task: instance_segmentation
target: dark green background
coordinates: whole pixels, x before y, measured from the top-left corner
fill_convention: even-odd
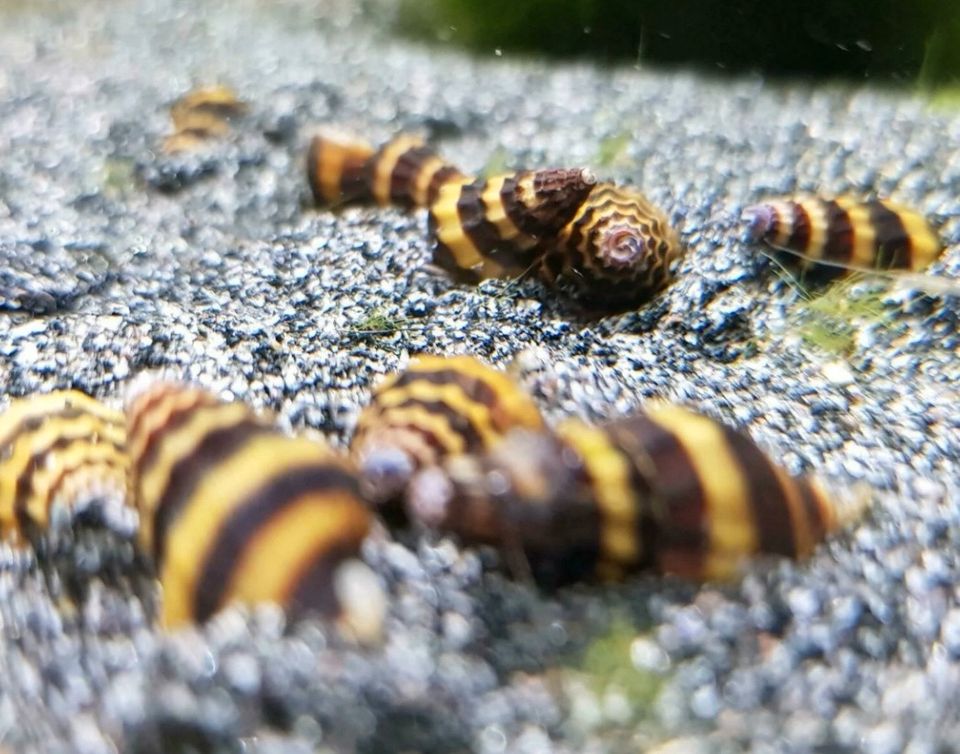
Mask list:
[[[956,0],[846,0],[807,2],[799,0],[496,0],[405,0],[399,24],[404,31],[445,43],[460,44],[480,52],[515,51],[566,56],[587,55],[612,60],[631,59],[664,64],[692,64],[717,71],[758,69],[771,74],[882,78],[886,80],[932,84],[954,83],[960,73],[960,3]]]

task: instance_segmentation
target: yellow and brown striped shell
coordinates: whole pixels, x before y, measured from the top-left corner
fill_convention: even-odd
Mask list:
[[[192,621],[204,621],[229,603],[275,602],[294,612],[308,610],[337,619],[340,625],[360,639],[375,639],[382,619],[383,597],[377,579],[357,557],[372,520],[360,496],[358,481],[350,465],[326,446],[308,439],[286,437],[241,403],[224,403],[200,389],[161,381],[137,395],[128,406],[130,469],[130,487],[141,518],[140,539],[144,550],[153,556],[163,591],[163,623],[169,627]]]
[[[127,466],[125,447],[126,434],[124,415],[77,390],[63,390],[14,401],[0,416],[0,533],[18,543],[23,543],[48,528],[52,508],[62,505],[69,511],[89,503],[120,502],[124,500]]]
[[[560,232],[555,243],[542,260],[541,277],[550,283],[561,277],[571,281],[580,289],[580,297],[589,303],[612,309],[633,306],[652,296],[667,286],[674,277],[673,265],[682,257],[682,247],[677,233],[670,225],[664,213],[654,206],[638,190],[602,183],[594,187],[573,218]]]
[[[383,145],[379,150],[367,142],[326,128],[312,139],[308,156],[308,179],[316,204],[336,206],[352,202],[375,203],[383,207],[393,204],[406,208],[429,206],[435,199],[440,187],[448,182],[469,179],[456,168],[443,160],[419,138],[411,135],[401,135]]]
[[[459,535],[464,541],[486,543],[521,551],[539,581],[553,585],[591,577],[614,579],[641,568],[696,579],[728,579],[738,574],[746,558],[764,553],[802,558],[847,518],[811,479],[790,477],[770,460],[746,435],[684,408],[663,403],[636,415],[597,427],[575,420],[564,423],[553,433],[514,431],[487,456],[452,458],[441,467],[419,473],[411,483],[408,503],[411,515],[427,524]]]
[[[586,169],[549,169],[537,171],[524,171],[468,182],[448,182],[441,186],[436,199],[430,206],[429,227],[435,241],[434,262],[458,279],[468,283],[496,277],[516,277],[532,271],[548,246],[553,244],[557,233],[577,214],[597,180]]]
[[[493,277],[516,277],[533,271],[550,284],[563,277],[593,307],[605,309],[623,309],[643,302],[671,282],[673,262],[683,253],[678,237],[663,214],[635,190],[597,182],[591,172],[583,168],[522,171],[475,180],[443,160],[418,139],[401,135],[376,151],[367,143],[325,132],[313,138],[308,157],[308,178],[318,205],[360,201],[429,208],[429,228],[434,247],[434,262],[456,279],[470,283]]]
[[[507,375],[468,356],[422,356],[412,361],[404,371],[384,381],[374,392],[368,405],[360,415],[350,448],[361,474],[367,496],[377,504],[396,507],[411,476],[419,469],[436,465],[445,458],[456,455],[481,453],[492,448],[513,428],[542,429],[544,425],[537,406]]]
[[[164,150],[168,152],[177,152],[196,148],[209,139],[225,136],[230,131],[230,121],[246,112],[248,106],[238,99],[235,93],[228,87],[219,85],[195,89],[182,96],[172,105],[170,113],[174,131],[164,142]]]
[[[831,267],[836,275],[847,269],[872,270],[903,269],[917,271],[924,269],[938,257],[943,247],[936,233],[922,216],[911,210],[885,200],[861,201],[848,196],[832,200],[813,198],[798,200],[774,200],[744,209],[744,219],[748,222],[750,239],[764,241],[774,248],[795,253],[804,269],[816,265],[818,271],[829,276]]]

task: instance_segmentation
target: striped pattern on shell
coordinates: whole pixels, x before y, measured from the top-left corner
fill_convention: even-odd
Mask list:
[[[0,532],[14,543],[23,544],[48,529],[52,508],[62,505],[70,512],[89,503],[103,503],[124,500],[127,468],[125,421],[123,415],[78,390],[61,390],[14,401],[0,416]]]
[[[381,507],[381,512],[399,515],[403,492],[410,478],[418,469],[434,466],[449,456],[480,453],[492,448],[513,428],[543,429],[543,421],[536,405],[507,375],[469,356],[423,356],[412,361],[404,371],[386,380],[374,391],[369,404],[360,415],[350,446],[351,454],[359,467],[366,495]]]
[[[790,477],[764,454],[747,435],[685,408],[662,403],[630,417],[593,427],[575,419],[561,424],[554,433],[517,430],[485,456],[451,458],[440,467],[422,472],[411,483],[408,505],[412,517],[434,527],[457,534],[464,542],[487,543],[521,555],[541,584],[556,585],[587,578],[616,579],[642,569],[695,579],[722,580],[737,576],[748,557],[764,554],[803,558],[850,517],[810,479]]]
[[[941,253],[943,246],[936,233],[922,216],[914,211],[885,200],[860,201],[850,197],[840,197],[833,200],[814,198],[798,200],[774,200],[748,208],[744,212],[750,239],[764,241],[774,248],[795,253],[804,269],[816,266],[818,274],[839,275],[848,269],[871,270],[901,269],[919,271],[931,264]]]
[[[131,491],[141,517],[140,540],[144,550],[152,555],[163,590],[163,623],[169,627],[206,620],[228,603],[275,602],[292,612],[314,611],[337,620],[341,627],[361,639],[372,639],[379,633],[384,597],[372,572],[359,560],[360,546],[372,523],[351,466],[327,447],[310,439],[286,437],[241,403],[224,403],[199,389],[161,381],[134,398],[128,409]]]
[[[517,277],[531,272],[550,285],[563,279],[586,305],[600,310],[624,310],[643,303],[672,282],[674,263],[683,255],[678,235],[662,213],[637,190],[600,182],[586,169],[551,169],[515,172],[477,180],[461,172],[413,137],[401,135],[380,148],[326,130],[313,138],[308,156],[308,178],[317,204],[323,206],[355,201],[428,208],[435,263],[459,281],[472,282],[494,277]]]

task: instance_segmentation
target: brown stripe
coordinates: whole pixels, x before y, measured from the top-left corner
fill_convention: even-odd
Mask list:
[[[619,444],[625,446],[624,432],[631,435],[631,459],[649,491],[649,512],[640,518],[641,530],[637,534],[641,541],[656,540],[651,546],[653,557],[662,569],[665,565],[685,576],[696,577],[702,574],[710,544],[705,493],[695,472],[695,468],[686,451],[674,435],[642,414],[617,423]],[[683,570],[677,569],[677,562],[683,562]]]
[[[485,219],[486,208],[482,198],[482,194],[485,184],[479,181],[463,185],[457,203],[458,217],[463,231],[470,239],[483,256],[487,256],[498,247],[501,241],[496,226]]]
[[[370,171],[371,159],[360,159],[352,155],[347,155],[344,159],[338,184],[340,192],[339,202],[342,204],[354,202],[369,202],[372,198]]]
[[[355,556],[359,550],[358,543],[351,542],[318,552],[314,560],[292,579],[294,586],[288,598],[288,610],[313,611],[326,616],[332,616],[340,614],[340,606],[334,587],[333,576],[339,564]]]
[[[375,448],[379,447],[382,443],[375,442],[380,430],[385,428],[391,435],[395,432],[408,432],[420,436],[431,449],[439,456],[445,455],[449,450],[431,430],[410,422],[396,423],[392,421],[389,410],[383,416],[382,427],[374,425],[367,429],[362,440],[359,439],[353,443],[352,447],[361,448],[367,443],[371,442],[370,438],[374,438],[373,444]],[[405,451],[405,448],[399,448]],[[413,457],[411,460],[416,461]]]
[[[825,213],[826,225],[823,259],[849,264],[852,260],[854,239],[854,231],[849,214],[835,201],[828,201],[823,203]]]
[[[567,244],[569,248],[568,252],[578,257],[581,256],[580,248],[585,237],[589,237],[596,232],[595,226],[601,225],[603,221],[603,213],[610,205],[610,201],[602,201],[598,202],[588,201],[587,205],[583,208],[578,218],[571,226]]]
[[[169,530],[175,522],[199,485],[208,475],[217,473],[217,467],[256,436],[271,430],[249,417],[236,424],[209,431],[201,437],[191,452],[173,466],[167,487],[163,491],[154,510],[153,553],[154,562],[159,572],[165,556],[165,543]]]
[[[791,204],[793,211],[793,219],[791,229],[791,234],[784,244],[787,248],[792,249],[801,253],[807,253],[810,240],[811,230],[811,222],[810,217],[806,209],[801,202],[794,202]]]
[[[434,151],[425,145],[420,145],[408,149],[398,157],[390,176],[390,201],[407,209],[417,206],[413,196],[413,187],[426,161],[436,156]]]
[[[81,465],[62,469],[61,472],[50,486],[49,491],[48,509],[50,504],[56,497],[65,481],[72,475],[88,464],[82,462]],[[125,476],[126,467],[121,460],[118,466],[118,459],[110,458],[102,458],[95,461],[95,465],[108,467],[116,471],[119,476]]]
[[[185,112],[191,114],[207,114],[221,120],[227,120],[242,113],[244,109],[241,103],[235,102],[211,101],[210,100],[191,103],[183,103]]]
[[[90,444],[90,437],[59,437],[51,445],[39,450],[32,455],[26,466],[16,480],[13,510],[20,531],[28,532],[30,527],[36,523],[31,520],[28,508],[31,497],[33,476],[49,454],[61,451],[79,443]],[[122,447],[111,443],[112,447],[121,455],[125,452]],[[46,502],[48,507],[50,502],[49,498]],[[99,442],[107,442],[102,438]]]
[[[867,203],[869,214],[869,219],[875,231],[875,258],[873,266],[878,269],[901,268],[910,268],[912,259],[911,239],[904,226],[899,214],[885,206],[882,202],[874,200]]]
[[[357,201],[370,201],[372,197],[371,168],[376,153],[372,147],[365,143],[338,137],[317,135],[311,141],[308,159],[308,177],[317,205],[340,205]]]
[[[146,464],[144,459],[150,455],[149,463],[153,461],[152,455],[156,452],[155,444],[159,437],[170,428],[175,428],[187,418],[183,414],[188,414],[201,408],[218,405],[219,401],[212,395],[170,384],[167,389],[153,390],[145,404],[137,407],[127,430],[128,447],[132,448],[137,437],[144,433],[141,425],[147,418],[155,413],[157,407],[169,400],[174,409],[160,426],[154,428],[143,444],[139,457],[130,459],[134,462],[133,471],[139,474]],[[190,394],[191,402],[185,405],[177,405],[181,395]]]
[[[432,431],[420,426],[410,423],[406,423],[399,425],[390,425],[397,429],[416,433],[423,439],[428,446],[434,450],[437,456],[441,456],[449,452],[449,450]]]
[[[308,152],[307,161],[308,182],[316,205],[326,204],[326,199],[323,194],[319,169],[323,144],[320,138],[316,137],[311,140]]]
[[[318,493],[328,489],[347,490],[360,501],[356,480],[344,470],[336,466],[315,464],[289,469],[266,480],[262,486],[234,508],[232,514],[221,526],[202,566],[193,597],[195,619],[199,622],[205,621],[220,608],[231,581],[231,576],[247,545],[270,520],[308,493]],[[316,515],[323,515],[321,510]]]
[[[85,409],[67,405],[63,409],[36,415],[30,415],[23,420],[7,434],[3,438],[3,442],[0,446],[4,450],[15,444],[20,438],[41,428],[48,420],[57,419],[72,420],[88,413]],[[112,422],[104,421],[105,426],[114,424]]]
[[[595,187],[594,183],[584,182],[584,171],[580,169],[547,169],[533,172],[533,206],[528,205],[525,212],[518,219],[517,225],[526,233],[539,237],[556,235],[576,214],[584,202],[588,200]],[[530,174],[519,173],[520,178]]]
[[[171,391],[153,389],[147,398],[141,397],[134,403],[135,413],[128,417],[127,435],[131,440],[139,435],[142,431],[141,426],[148,416],[153,413],[157,405],[171,395]]]
[[[781,217],[781,209],[772,205],[767,205],[770,210],[770,216],[769,225],[766,231],[763,235],[763,239],[769,242],[773,241],[778,235],[780,231],[780,227],[783,221]]]
[[[726,442],[737,461],[749,492],[749,504],[753,514],[753,522],[744,521],[742,525],[755,527],[759,552],[792,556],[796,554],[796,540],[790,515],[789,501],[778,476],[769,459],[751,439],[742,433],[724,425],[720,425]]]
[[[589,234],[591,228],[594,222],[595,207],[589,204],[582,212],[582,214],[569,226],[569,232],[567,233],[566,246],[568,253],[579,255],[578,249],[583,239],[585,233]]]
[[[420,407],[432,414],[444,417],[453,431],[463,439],[465,444],[464,452],[475,452],[485,447],[482,437],[468,417],[452,406],[440,401],[426,401],[416,398],[412,398],[390,407],[399,409],[413,406]],[[449,452],[448,448],[444,449]]]
[[[641,557],[638,568],[650,567],[654,560],[658,545],[660,523],[656,512],[650,482],[647,475],[651,472],[647,448],[642,445],[644,436],[655,430],[663,431],[645,417],[639,416],[634,418],[609,423],[606,428],[611,440],[622,452],[628,463],[630,488],[635,492],[635,499],[639,508],[636,512],[635,531]]]
[[[456,369],[440,369],[428,371],[424,370],[410,369],[399,376],[390,386],[387,392],[408,386],[413,383],[422,382],[440,386],[453,384],[459,386],[470,399],[491,408],[497,405],[499,401],[499,396],[495,389],[478,377]],[[376,397],[373,402],[377,403]]]
[[[518,229],[528,233],[527,226],[533,225],[529,208],[517,199],[519,179],[529,174],[521,172],[510,176],[504,179],[499,194],[499,199],[505,214]]]
[[[807,479],[796,478],[792,480],[796,486],[803,505],[803,511],[809,523],[813,541],[816,543],[822,541],[828,533],[821,509],[821,500],[816,490]]]
[[[561,504],[552,519],[554,526],[553,537],[564,544],[563,549],[567,554],[562,556],[560,565],[555,567],[562,584],[596,575],[598,567],[605,562],[610,563],[602,549],[603,516],[597,497],[596,489],[597,481],[590,473],[588,464],[581,460],[574,468],[570,468],[571,479],[562,491]],[[579,495],[580,491],[589,491],[589,507],[585,506]],[[558,448],[558,452],[577,454],[571,447]],[[564,509],[570,510],[569,514],[564,514]]]
[[[132,473],[134,478],[139,479],[145,476],[156,461],[166,435],[177,430],[189,420],[197,410],[203,410],[203,405],[194,402],[187,405],[177,406],[175,410],[168,414],[164,423],[154,428],[152,432],[147,436],[142,451],[137,458],[132,459]],[[157,400],[151,399],[151,404],[158,403],[164,398],[169,397],[172,393],[165,392],[157,395]],[[139,414],[137,418],[144,416],[146,411]]]

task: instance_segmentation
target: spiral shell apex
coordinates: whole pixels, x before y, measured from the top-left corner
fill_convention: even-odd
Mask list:
[[[609,184],[600,184],[595,187],[574,218],[561,232],[553,250],[545,256],[541,275],[548,280],[563,278],[572,282],[586,301],[610,309],[626,308],[643,302],[667,286],[673,279],[673,263],[682,256],[682,248],[677,233],[669,224],[665,215],[655,207],[638,191]]]

